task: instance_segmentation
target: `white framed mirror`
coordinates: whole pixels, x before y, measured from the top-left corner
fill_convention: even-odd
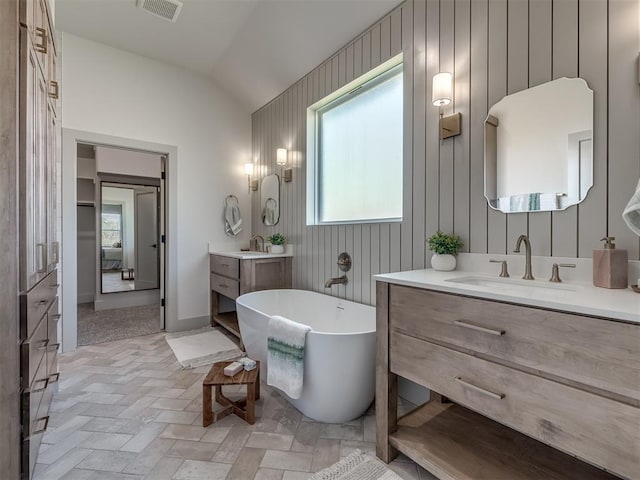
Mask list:
[[[563,210],[584,200],[593,183],[593,92],[584,80],[579,78],[561,78],[505,97],[490,108],[485,124],[485,148],[484,157],[485,179],[485,196],[491,208],[507,213]]]
[[[279,196],[280,184],[279,177],[275,173],[264,177],[262,180],[260,191],[261,191],[261,216],[263,224],[267,226],[271,226],[275,225],[279,222],[280,210],[280,200]]]

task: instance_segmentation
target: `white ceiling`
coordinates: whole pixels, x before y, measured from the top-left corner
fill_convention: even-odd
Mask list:
[[[118,48],[185,68],[210,77],[214,83],[243,103],[248,111],[254,111],[276,96],[396,6],[402,0],[183,0],[184,6],[175,24],[156,17],[137,8],[135,0],[56,0],[56,25],[57,29]]]

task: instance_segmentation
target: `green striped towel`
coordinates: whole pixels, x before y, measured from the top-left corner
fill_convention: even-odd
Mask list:
[[[277,387],[293,399],[300,398],[303,387],[305,344],[307,334],[312,328],[277,315],[269,319],[267,347],[268,351],[267,362],[267,384]]]

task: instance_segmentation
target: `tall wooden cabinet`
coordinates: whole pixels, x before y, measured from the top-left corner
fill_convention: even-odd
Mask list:
[[[57,266],[59,259],[56,206],[57,202],[58,116],[59,85],[57,77],[57,55],[53,25],[47,0],[19,0],[19,117],[18,121],[19,143],[18,195],[19,209],[18,231],[19,243],[19,316],[21,432],[21,478],[28,479],[32,477],[42,436],[48,427],[50,403],[58,381],[57,353],[59,348],[57,333],[60,316],[57,296],[59,288]]]

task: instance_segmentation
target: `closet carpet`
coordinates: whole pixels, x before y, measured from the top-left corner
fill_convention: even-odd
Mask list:
[[[78,346],[89,345],[131,338],[160,332],[160,310],[159,305],[152,305],[95,311],[91,303],[78,305]]]

